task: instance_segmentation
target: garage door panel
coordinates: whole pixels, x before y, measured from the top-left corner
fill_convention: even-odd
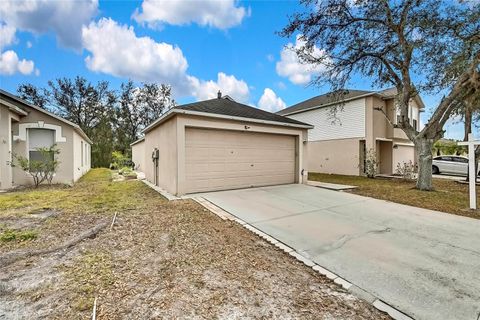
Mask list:
[[[254,179],[264,180],[266,178],[271,177],[277,179],[278,176],[289,176],[287,177],[295,176],[295,172],[286,167],[281,174],[277,173],[281,170],[274,170],[270,169],[262,170],[259,169],[255,170],[243,170],[241,169],[233,171],[214,171],[193,173],[186,175],[186,180],[189,181],[195,180],[222,179],[235,179],[239,180],[244,178],[248,178],[249,182],[244,184],[248,186],[252,184],[252,181],[258,181]],[[284,183],[292,183],[291,181]],[[291,180],[295,178],[289,178]]]
[[[278,184],[295,183],[295,137],[291,136],[271,134],[221,130],[216,130],[193,128],[186,128],[186,147],[185,152],[186,170],[185,174],[186,180],[186,193],[209,191]]]
[[[203,147],[193,146],[189,146],[191,147],[186,147],[186,159],[188,159],[191,161],[202,160],[211,158],[214,159],[218,157],[225,157],[227,152],[228,151],[224,149],[226,148],[213,147],[209,147],[205,146]]]

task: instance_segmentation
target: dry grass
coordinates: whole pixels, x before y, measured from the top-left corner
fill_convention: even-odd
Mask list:
[[[257,319],[387,319],[387,316],[346,292],[340,287],[235,223],[223,221],[190,199],[169,202],[139,181],[112,182],[110,170],[94,169],[72,188],[48,187],[0,195],[0,218],[5,228],[17,227],[35,231],[37,237],[28,241],[11,241],[0,245],[0,316],[25,318],[84,319],[89,317],[95,296],[98,304],[97,319],[190,319],[242,318]],[[103,230],[95,238],[84,241],[71,249],[46,256],[29,258],[5,267],[1,266],[1,252],[48,247],[62,242],[102,221],[111,221],[114,211],[119,213],[113,230]],[[33,218],[31,212],[37,212],[48,207],[54,214],[46,218]]]
[[[473,211],[469,210],[468,185],[460,184],[454,181],[445,179],[434,179],[433,183],[435,191],[426,192],[415,189],[415,182],[405,181],[398,179],[380,179],[382,178],[370,179],[365,177],[323,174],[319,173],[309,173],[309,180],[358,186],[358,187],[350,192],[361,195],[408,205],[460,215],[480,219],[480,210]],[[480,196],[477,194],[477,202],[480,203]]]

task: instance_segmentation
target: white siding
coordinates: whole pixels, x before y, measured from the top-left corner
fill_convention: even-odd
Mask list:
[[[337,139],[360,138],[364,138],[366,135],[366,122],[365,99],[358,99],[358,100],[346,102],[343,106],[343,110],[339,107],[336,114],[336,119],[331,116],[334,106],[315,109],[292,115],[288,115],[290,118],[310,124],[315,128],[308,131],[308,141],[316,141]]]

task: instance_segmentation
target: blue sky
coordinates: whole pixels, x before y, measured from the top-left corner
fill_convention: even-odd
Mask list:
[[[328,87],[310,87],[308,82],[317,70],[300,65],[292,52],[284,49],[285,45],[294,45],[296,40],[282,38],[275,33],[288,23],[288,15],[302,9],[297,1],[236,1],[232,0],[162,1],[154,0],[132,1],[98,1],[94,0],[62,1],[35,0],[24,3],[20,1],[2,2],[0,9],[0,48],[2,56],[0,62],[0,84],[2,89],[14,92],[20,83],[29,82],[39,86],[46,86],[48,80],[60,77],[83,76],[92,81],[108,80],[114,88],[130,78],[135,81],[160,82],[172,84],[177,102],[182,103],[214,97],[218,89],[242,102],[271,111],[275,111],[328,91]],[[459,139],[463,137],[463,124],[451,124],[447,125],[447,137]],[[437,104],[441,96],[422,96],[428,109],[422,117],[424,123],[428,118],[431,107]],[[356,76],[350,83],[351,88],[371,90],[370,81]]]

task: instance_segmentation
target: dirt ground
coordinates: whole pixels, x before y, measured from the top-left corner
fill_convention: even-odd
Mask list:
[[[2,237],[0,243],[0,319],[87,319],[97,298],[97,319],[379,319],[390,319],[386,315],[350,294],[334,283],[234,222],[222,220],[191,200],[168,201],[139,181],[111,182],[111,171],[96,168],[72,188],[60,187],[47,187],[0,194],[0,236],[28,231],[28,240],[19,237],[13,240]],[[94,236],[49,253],[24,256],[28,252],[56,248],[101,223],[107,225]],[[116,211],[117,217],[112,230],[109,226]],[[7,258],[13,254],[20,258],[13,262]]]

